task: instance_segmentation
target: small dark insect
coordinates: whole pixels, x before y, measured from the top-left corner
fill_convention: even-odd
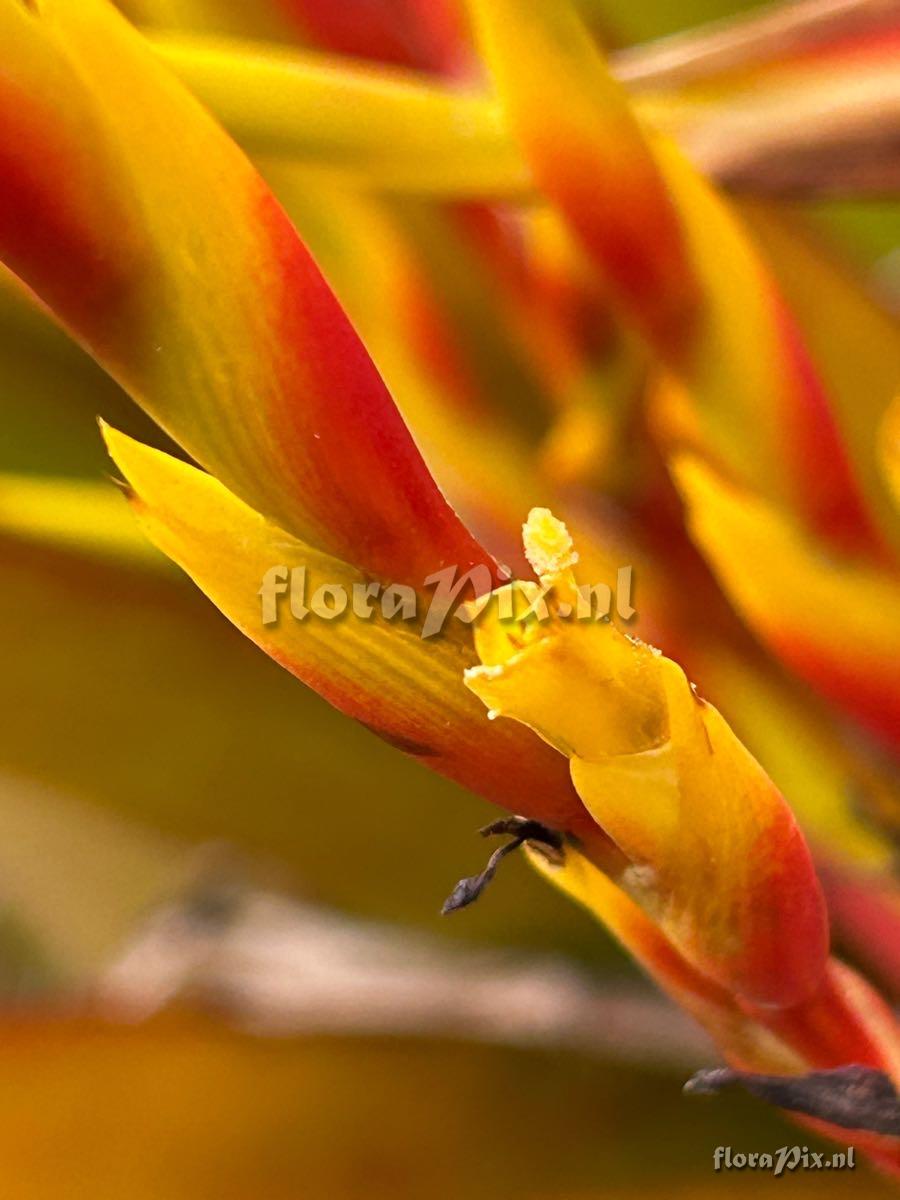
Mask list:
[[[539,822],[522,817],[515,816],[497,820],[479,830],[480,835],[484,837],[503,834],[512,834],[512,840],[497,849],[491,856],[484,870],[476,876],[461,878],[441,908],[443,916],[461,909],[476,901],[494,876],[501,860],[528,841],[533,842],[557,854],[562,854],[564,842],[562,834],[545,826]]]
[[[900,1135],[900,1097],[889,1077],[881,1071],[858,1064],[834,1069],[818,1071],[798,1076],[772,1076],[721,1068],[706,1069],[698,1072],[685,1084],[684,1091],[689,1094],[714,1094],[730,1086],[738,1085],[759,1098],[785,1109],[826,1121],[843,1128],[868,1131],[884,1134]]]

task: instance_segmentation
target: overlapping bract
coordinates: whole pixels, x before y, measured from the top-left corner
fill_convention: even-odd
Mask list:
[[[2,167],[5,183],[0,204],[0,249],[4,259],[112,374],[204,465],[260,511],[369,568],[415,584],[442,565],[490,561],[455,518],[432,482],[375,368],[285,215],[251,165],[107,5],[54,3],[36,13],[11,2],[0,9],[3,39],[17,51],[2,81]]]
[[[525,529],[526,549],[545,590],[551,619],[539,623],[530,615],[509,623],[500,604],[489,606],[475,638],[483,664],[467,671],[467,684],[484,701],[493,719],[512,718],[527,725],[569,758],[573,781],[589,812],[624,852],[630,864],[616,880],[600,877],[575,847],[566,849],[563,863],[537,858],[546,874],[601,917],[672,994],[699,1016],[730,1060],[760,1071],[767,1062],[784,1072],[832,1065],[846,1053],[888,1072],[896,1070],[900,1048],[890,1013],[844,967],[828,958],[828,922],[809,851],[787,803],[715,709],[697,691],[674,662],[610,624],[575,620],[579,593],[571,563],[577,558],[566,530],[543,510],[534,510]]]

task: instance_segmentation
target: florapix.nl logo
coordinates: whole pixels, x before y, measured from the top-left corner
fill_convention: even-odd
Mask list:
[[[349,616],[364,620],[406,621],[418,626],[421,638],[430,638],[442,632],[449,618],[471,625],[493,604],[500,621],[568,619],[587,621],[609,621],[613,615],[627,622],[637,613],[632,603],[633,571],[631,565],[617,567],[615,583],[577,584],[572,601],[555,598],[552,585],[516,582],[497,588],[488,566],[480,564],[464,572],[450,565],[426,577],[419,589],[406,584],[388,584],[366,579],[342,580],[314,579],[309,566],[280,564],[270,567],[263,576],[259,590],[261,623],[266,627],[278,624],[286,614],[295,621],[317,620],[332,621]]]

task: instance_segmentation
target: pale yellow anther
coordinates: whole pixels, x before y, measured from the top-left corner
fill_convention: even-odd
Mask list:
[[[579,557],[565,523],[555,517],[548,508],[536,507],[531,509],[523,529],[523,540],[526,557],[538,577],[546,583],[553,583],[573,567]]]

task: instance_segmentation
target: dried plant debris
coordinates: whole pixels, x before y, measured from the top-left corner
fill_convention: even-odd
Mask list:
[[[900,1097],[888,1075],[881,1071],[860,1065],[852,1065],[835,1069],[818,1071],[799,1076],[781,1076],[757,1074],[726,1068],[715,1068],[698,1071],[683,1088],[687,1094],[715,1094],[726,1088],[737,1085],[759,1098],[777,1106],[845,1128],[900,1136]]]
[[[512,840],[495,850],[484,869],[477,875],[460,879],[440,910],[445,915],[466,907],[478,899],[493,878],[502,859],[528,841],[554,853],[562,853],[563,839],[561,834],[536,821],[516,816],[497,820],[479,830],[482,837],[504,834],[512,834]]]

